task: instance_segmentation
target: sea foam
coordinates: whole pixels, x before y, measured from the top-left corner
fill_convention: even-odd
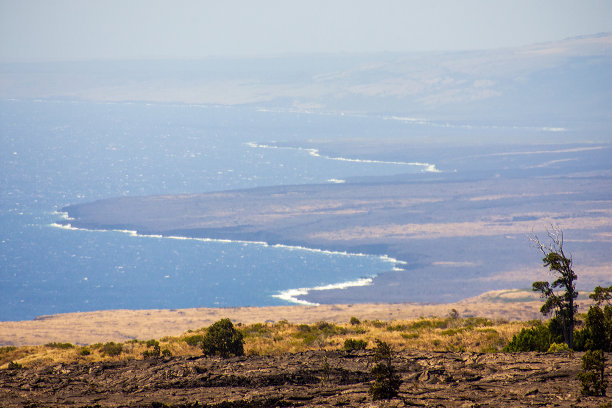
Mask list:
[[[261,144],[254,142],[249,142],[245,144],[251,148],[270,149],[278,149],[303,151],[314,157],[330,160],[353,163],[374,164],[408,166],[415,166],[422,167],[422,172],[430,172],[437,173],[441,172],[434,164],[423,162],[388,161],[368,159],[360,159],[341,157],[333,157],[320,154],[319,150],[315,148],[281,146],[266,144]]]
[[[310,288],[301,288],[282,291],[278,294],[271,296],[273,297],[297,304],[309,306],[319,306],[319,303],[310,302],[299,298],[299,296],[306,296],[312,291],[318,291],[340,289],[340,290],[352,287],[367,286],[372,284],[373,278],[362,278],[357,280],[333,284],[318,286]]]
[[[109,229],[90,229],[75,227],[68,223],[50,223],[49,227],[75,231],[102,232],[112,232],[125,234],[131,237],[179,240],[187,240],[207,243],[210,242],[228,244],[232,244],[251,245],[263,247],[274,248],[291,251],[299,251],[334,256],[359,257],[376,257],[383,262],[394,265],[391,270],[402,270],[397,265],[407,264],[406,262],[391,257],[387,255],[375,255],[360,253],[352,253],[344,251],[337,251],[305,247],[301,246],[278,244],[272,244],[262,241],[257,241],[235,240],[211,238],[176,236],[166,236],[158,234],[141,234],[133,230]],[[334,283],[306,288],[289,289],[281,291],[271,297],[279,299],[295,304],[301,305],[316,306],[317,304],[300,299],[299,296],[303,296],[307,295],[312,291],[318,291],[340,289],[345,289],[351,287],[371,285],[373,279],[369,277],[345,282]]]

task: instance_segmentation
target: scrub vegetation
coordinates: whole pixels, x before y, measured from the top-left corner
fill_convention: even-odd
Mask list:
[[[566,344],[557,319],[510,322],[479,317],[460,317],[456,310],[451,310],[446,317],[425,317],[414,320],[364,320],[354,317],[342,324],[321,321],[311,324],[296,324],[283,320],[276,322],[248,324],[232,323],[230,319],[223,319],[208,327],[189,331],[179,336],[169,336],[158,339],[143,340],[133,339],[123,342],[112,342],[83,345],[56,342],[38,346],[0,347],[0,368],[7,368],[11,362],[26,367],[57,363],[114,361],[126,359],[167,358],[174,356],[196,356],[207,355],[223,357],[246,355],[275,355],[316,350],[343,350],[347,352],[375,348],[380,340],[396,351],[406,350],[468,352],[482,353],[534,351],[547,352],[602,350],[609,353],[612,348],[612,306],[606,297],[612,288],[597,288],[591,298],[595,303],[585,314],[576,314],[573,347],[569,348]]]
[[[523,329],[529,329],[542,323],[538,322],[516,322],[496,321],[480,317],[468,317],[462,318],[451,313],[446,317],[433,317],[410,320],[383,321],[377,320],[360,320],[356,317],[343,324],[322,321],[311,324],[295,324],[283,320],[271,323],[240,324],[224,319],[222,325],[216,323],[208,327],[190,331],[180,336],[171,336],[153,340],[132,339],[121,343],[113,342],[82,345],[58,346],[59,342],[45,345],[14,347],[0,347],[0,368],[6,368],[10,362],[17,362],[25,366],[33,366],[63,362],[82,362],[113,361],[125,359],[162,358],[173,356],[198,356],[204,354],[221,356],[240,355],[273,355],[302,352],[312,350],[358,350],[375,348],[377,339],[386,343],[395,350],[498,352],[517,334]],[[220,339],[227,331],[232,339],[225,351],[212,350],[211,339]],[[244,347],[240,350],[240,338]]]

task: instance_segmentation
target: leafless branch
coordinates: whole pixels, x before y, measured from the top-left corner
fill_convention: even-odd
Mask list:
[[[547,234],[551,244],[546,244],[541,241],[537,235],[532,231],[529,238],[542,253],[546,256],[548,253],[555,252],[565,256],[563,252],[563,232],[558,225],[551,224],[550,228],[547,228]]]

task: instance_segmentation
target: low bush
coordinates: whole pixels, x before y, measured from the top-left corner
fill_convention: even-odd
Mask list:
[[[582,370],[578,375],[582,387],[581,392],[583,395],[594,396],[605,396],[606,394],[607,382],[605,376],[605,358],[604,353],[600,350],[593,351],[589,350],[584,355],[582,359]]]
[[[359,325],[361,323],[359,319],[356,317],[352,316],[350,319],[349,323],[352,325]]]
[[[461,322],[462,326],[470,328],[475,327],[489,327],[494,325],[494,322],[486,318],[482,317],[469,317],[461,320],[463,321]]]
[[[156,358],[160,357],[161,353],[161,350],[159,342],[155,340],[150,340],[146,342],[146,344],[149,349],[150,350],[145,350],[142,354],[144,358]]]
[[[153,347],[158,346],[159,348],[159,342],[157,340],[153,339],[146,341],[145,344],[148,347]]]
[[[337,335],[343,335],[348,334],[350,330],[328,322],[321,321],[311,325],[301,324],[296,327],[297,332],[296,332],[291,335],[295,338],[301,339],[303,344],[307,346],[317,345],[318,346],[323,346],[327,338]]]
[[[571,350],[565,343],[557,343],[553,342],[547,351],[549,353],[571,352],[572,352],[572,348]]]
[[[268,337],[272,334],[272,329],[261,323],[257,323],[246,327],[241,330],[244,338],[255,337]]]
[[[108,356],[117,356],[121,354],[123,350],[123,345],[119,343],[111,342],[106,342],[102,347],[102,353]]]
[[[232,355],[239,356],[244,355],[244,342],[242,333],[241,333],[235,329],[230,319],[225,318],[218,321],[209,327],[201,343],[202,350],[205,355],[217,355],[226,358]]]
[[[53,342],[45,344],[46,347],[60,349],[70,349],[75,347],[74,345],[70,343]]]
[[[11,361],[8,365],[8,369],[11,370],[15,370],[23,368],[24,367],[20,364],[16,362]]]
[[[467,329],[465,328],[458,328],[456,329],[446,329],[441,331],[440,334],[440,335],[445,336],[454,336],[460,333],[462,333]]]
[[[386,322],[378,320],[374,320],[372,321],[368,321],[367,323],[372,326],[376,328],[382,328],[387,326],[388,324],[388,322]]]
[[[347,351],[360,350],[365,350],[367,346],[367,341],[359,339],[358,340],[350,338],[345,340],[343,348]]]
[[[546,352],[554,341],[553,337],[548,328],[548,327],[540,323],[534,327],[529,329],[522,329],[518,334],[513,336],[512,340],[503,348],[503,352],[516,352],[533,351]]]
[[[390,325],[386,327],[386,330],[389,331],[406,331],[408,328],[408,326],[404,324],[397,324],[395,325]]]
[[[17,347],[15,346],[4,346],[0,347],[0,355],[5,354],[6,354],[17,349]]]
[[[191,346],[196,347],[201,347],[201,344],[204,338],[204,335],[198,334],[196,335],[186,336],[183,340],[188,344]]]

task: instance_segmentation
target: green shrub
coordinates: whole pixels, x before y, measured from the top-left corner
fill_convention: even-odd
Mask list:
[[[593,350],[601,350],[609,352],[612,351],[612,306],[606,305],[603,311],[599,306],[591,306],[587,314],[585,321],[585,329],[574,331],[574,350],[580,351]]]
[[[365,350],[367,346],[367,341],[359,339],[360,340],[358,340],[350,338],[345,340],[343,348],[347,351],[360,350]]]
[[[145,345],[148,347],[153,347],[158,346],[159,348],[159,342],[156,340],[155,339],[151,339],[151,340],[146,341]]]
[[[569,352],[573,351],[568,347],[566,343],[562,342],[563,343],[557,343],[553,342],[547,351],[549,353]]]
[[[23,368],[24,367],[20,364],[16,362],[11,361],[8,365],[8,369],[11,370],[15,370]]]
[[[45,344],[46,347],[60,349],[68,349],[76,347],[74,345],[70,343],[52,342],[50,343]]]
[[[482,317],[467,317],[469,318],[462,319],[462,325],[465,327],[471,328],[476,327],[489,327],[494,325],[494,322],[486,318]]]
[[[607,384],[605,377],[605,358],[604,353],[600,350],[593,351],[589,350],[584,355],[582,359],[582,371],[578,375],[582,387],[581,392],[583,395],[594,396],[605,396],[606,392]]]
[[[167,348],[166,348],[162,350],[161,355],[164,357],[170,357],[172,356],[172,352]]]
[[[349,330],[338,326],[334,324],[323,321],[321,321],[311,325],[303,324],[297,325],[297,332],[292,335],[295,338],[302,339],[302,341],[305,345],[310,346],[314,344],[321,346],[325,343],[325,338],[335,335],[342,335],[347,334]]]
[[[6,354],[17,349],[17,347],[15,346],[2,346],[4,347],[0,347],[0,355],[2,354]]]
[[[516,352],[533,351],[546,352],[550,347],[553,342],[553,339],[548,327],[538,323],[535,327],[528,329],[523,328],[519,334],[513,336],[512,340],[503,348],[503,352]]]
[[[369,321],[368,323],[372,326],[376,328],[382,328],[387,326],[389,324],[386,322],[378,320],[373,320],[375,321]]]
[[[246,327],[242,329],[243,336],[246,338],[249,337],[270,337],[272,332],[270,328],[265,325],[261,323],[257,323]]]
[[[202,350],[205,355],[219,355],[222,357],[226,358],[232,355],[239,356],[244,355],[244,342],[242,333],[241,333],[235,329],[230,319],[225,318],[220,320],[209,327],[201,343]]]
[[[463,328],[460,328],[456,329],[450,329],[442,330],[440,333],[440,335],[445,336],[454,336],[465,331],[467,329]]]
[[[298,332],[305,333],[307,333],[311,331],[311,327],[309,325],[305,324],[301,324],[297,326],[297,328]]]
[[[148,350],[145,350],[142,354],[144,358],[156,358],[160,357],[161,353],[161,349],[159,344],[159,342],[152,343],[152,349]]]
[[[419,334],[417,333],[401,333],[400,336],[406,339],[415,339],[419,338]]]
[[[361,323],[359,319],[358,318],[353,316],[352,318],[351,316],[349,323],[352,325],[359,325]]]
[[[588,334],[585,346],[586,350],[595,350],[612,351],[612,328],[609,321],[607,323],[604,311],[598,306],[592,306],[590,308],[585,321]]]
[[[185,342],[191,346],[196,347],[201,347],[201,344],[204,338],[204,336],[200,334],[195,335],[187,336],[184,339]]]
[[[324,334],[329,336],[334,335],[340,335],[347,334],[348,330],[339,326],[335,325],[335,324],[324,321],[320,321],[314,324],[314,328]]]
[[[80,355],[85,356],[90,355],[91,353],[90,349],[88,347],[84,347],[79,351]]]
[[[106,342],[102,347],[102,353],[108,356],[117,356],[121,354],[123,350],[123,345],[119,343],[110,342]]]
[[[398,396],[400,386],[402,381],[399,375],[395,373],[395,369],[392,365],[392,359],[391,350],[388,344],[377,339],[376,340],[377,345],[374,351],[374,355],[373,359],[376,364],[371,371],[375,378],[374,382],[369,389],[369,393],[372,397],[373,400],[391,399]]]

